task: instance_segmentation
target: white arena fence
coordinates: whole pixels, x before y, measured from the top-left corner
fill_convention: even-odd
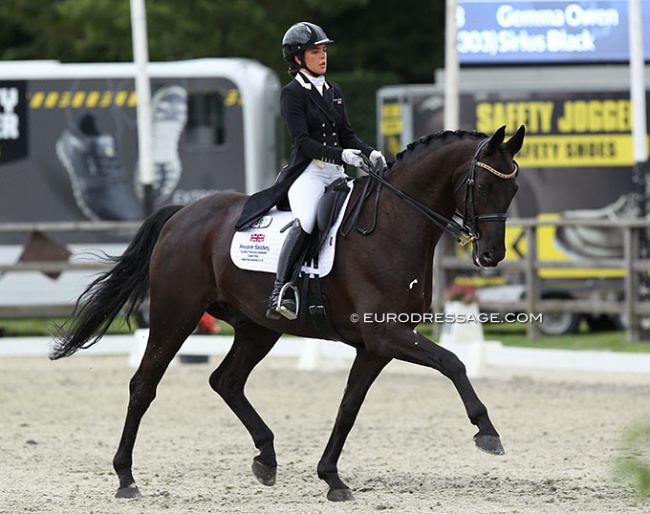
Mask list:
[[[463,343],[447,343],[440,345],[453,352],[464,362],[470,377],[495,377],[508,378],[511,374],[529,370],[582,372],[635,375],[650,374],[650,353],[646,354],[603,351],[575,351],[512,347],[507,347],[496,341],[478,341]],[[284,358],[287,365],[302,370],[334,370],[349,369],[355,354],[354,349],[339,342],[283,336],[272,350],[269,357]],[[87,356],[124,355],[126,366],[137,367],[144,351],[148,330],[136,330],[133,335],[107,336],[91,348],[77,352],[72,358]],[[47,358],[51,342],[49,337],[22,337],[18,338],[0,338],[0,358],[24,357]],[[212,335],[191,335],[177,355],[205,356],[221,359],[232,345],[232,336]],[[425,372],[431,371],[412,364],[394,362],[389,366],[410,373],[420,369]]]

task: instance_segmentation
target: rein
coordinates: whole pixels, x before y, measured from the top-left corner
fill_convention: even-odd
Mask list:
[[[462,186],[466,185],[465,200],[465,213],[456,212],[462,216],[462,225],[452,219],[447,218],[409,196],[386,180],[383,175],[383,169],[375,168],[365,156],[367,175],[380,185],[376,188],[375,211],[375,221],[370,229],[361,229],[356,224],[362,208],[373,187],[369,180],[350,213],[352,217],[352,224],[362,235],[367,235],[373,231],[376,225],[376,214],[381,186],[384,186],[421,214],[430,222],[453,237],[455,241],[463,246],[479,238],[478,223],[484,221],[505,221],[507,217],[506,213],[475,215],[474,198],[475,172],[477,165],[503,179],[509,179],[515,177],[518,171],[516,164],[514,170],[509,174],[505,174],[478,160],[480,152],[485,145],[489,142],[489,138],[481,141],[477,146],[470,167],[467,178],[455,191],[454,196]],[[345,236],[349,233],[349,229],[340,233]],[[472,225],[468,226],[467,221],[468,217]],[[348,216],[344,219],[343,224],[347,221]]]

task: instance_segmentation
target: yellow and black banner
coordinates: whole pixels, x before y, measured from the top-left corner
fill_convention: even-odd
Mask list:
[[[508,212],[512,218],[560,219],[587,216],[591,218],[605,217],[609,219],[629,215],[634,160],[632,138],[633,110],[628,91],[593,91],[576,89],[571,91],[503,91],[464,93],[460,96],[460,128],[482,132],[489,135],[504,124],[511,135],[523,124],[527,128],[524,146],[516,158],[521,170],[518,179],[520,188]],[[419,91],[409,96],[407,88],[402,95],[383,98],[381,128],[383,148],[390,157],[397,153],[396,142],[403,138],[406,123],[412,129],[413,139],[442,130],[444,99],[442,91],[432,88],[430,93]],[[598,255],[620,258],[623,251],[622,242],[607,231],[576,229],[572,231],[546,225],[538,231],[537,249],[539,259],[574,261]],[[516,259],[526,254],[527,243],[521,228],[509,225],[507,233],[507,258]],[[539,274],[546,278],[594,276],[594,270],[574,269],[542,269]],[[620,277],[620,270],[598,270],[597,276]]]
[[[523,123],[527,130],[525,145],[517,159],[522,166],[537,167],[585,167],[630,166],[634,164],[632,145],[632,107],[628,96],[619,92],[605,93],[573,93],[549,94],[547,98],[538,100],[480,101],[475,103],[475,116],[477,130],[490,133],[498,126],[517,127]]]

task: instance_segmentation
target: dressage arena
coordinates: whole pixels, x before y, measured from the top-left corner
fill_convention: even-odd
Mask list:
[[[0,359],[0,478],[0,513],[35,512],[64,514],[77,513],[372,513],[383,511],[402,513],[613,513],[640,514],[650,512],[650,501],[638,502],[629,484],[613,476],[623,430],[649,416],[650,377],[641,373],[628,375],[557,372],[513,371],[472,381],[502,436],[507,455],[498,458],[477,451],[472,442],[473,429],[450,382],[435,372],[400,363],[391,363],[372,388],[340,459],[341,476],[352,489],[357,501],[342,505],[326,501],[327,485],[316,477],[315,469],[330,432],[346,379],[346,370],[298,371],[295,359],[271,357],[254,371],[247,388],[248,396],[275,433],[279,464],[277,485],[270,488],[257,483],[249,468],[256,451],[245,429],[207,384],[208,375],[221,359],[213,355],[207,365],[175,362],[164,377],[156,400],[145,417],[135,449],[134,474],[145,497],[137,500],[117,500],[113,496],[118,484],[111,463],[125,416],[128,382],[133,372],[124,356],[88,356],[83,353],[51,363],[45,357],[12,357]]]

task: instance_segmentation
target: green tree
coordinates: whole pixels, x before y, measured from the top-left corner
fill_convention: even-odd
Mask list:
[[[383,74],[390,73],[399,81],[419,82],[432,80],[434,69],[442,64],[444,33],[444,2],[430,0],[412,0],[405,6],[389,0],[338,0],[334,3],[309,0],[286,0],[282,2],[246,0],[150,0],[146,3],[150,54],[151,60],[173,60],[189,58],[234,56],[255,59],[281,73],[285,70],[280,51],[280,40],[285,30],[295,21],[308,20],[320,24],[337,43],[331,47],[333,71],[338,73],[360,70]],[[130,10],[130,0],[4,0],[0,5],[0,59],[57,59],[64,62],[95,62],[128,61],[132,58]]]
[[[208,57],[241,57],[254,59],[275,70],[282,82],[288,81],[287,68],[281,57],[281,38],[288,27],[297,21],[306,20],[320,24],[335,42],[329,49],[330,59],[328,78],[340,83],[345,90],[352,120],[361,137],[370,142],[375,140],[375,92],[380,86],[397,83],[432,82],[435,68],[442,66],[444,53],[444,2],[433,0],[413,0],[403,3],[386,0],[339,0],[332,2],[305,0],[262,1],[256,0],[148,0],[146,4],[150,60],[161,61]],[[3,0],[0,4],[0,60],[33,59],[54,59],[64,62],[115,62],[132,60],[130,0]]]

